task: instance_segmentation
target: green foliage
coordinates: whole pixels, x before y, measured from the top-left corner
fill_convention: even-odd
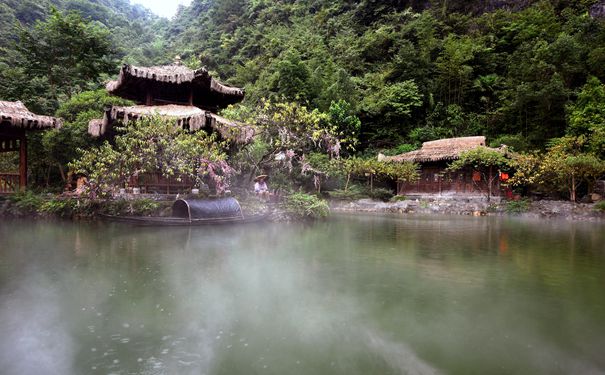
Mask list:
[[[110,42],[110,31],[102,25],[84,20],[78,13],[70,12],[63,14],[53,8],[49,17],[44,21],[37,21],[32,28],[21,27],[19,31],[19,41],[17,48],[27,81],[34,78],[42,80],[47,88],[47,98],[52,102],[56,102],[63,97],[70,98],[73,94],[99,82],[101,74],[111,72],[115,65],[113,58],[115,54]],[[41,108],[45,112],[49,113],[47,108]]]
[[[154,215],[155,217],[164,206],[165,208],[165,204],[146,198],[130,200],[123,199],[109,200],[103,201],[99,208],[99,212],[105,214],[115,216],[149,216]]]
[[[514,214],[518,214],[523,213],[529,211],[530,207],[530,201],[526,199],[523,199],[519,200],[515,200],[506,202],[505,211],[508,213]]]
[[[593,1],[572,2],[552,1],[515,2],[511,7],[484,1],[431,1],[427,2],[298,0],[294,2],[194,0],[189,7],[182,7],[173,21],[158,19],[142,8],[117,0],[90,1],[84,0],[5,0],[0,6],[0,49],[0,100],[22,100],[35,112],[50,114],[71,95],[96,87],[117,70],[117,61],[144,65],[165,64],[178,54],[189,67],[206,66],[216,77],[246,88],[245,104],[233,112],[264,130],[254,145],[244,147],[234,160],[241,174],[251,175],[267,167],[291,179],[298,179],[303,165],[302,158],[312,152],[349,155],[364,149],[377,150],[408,144],[419,147],[422,142],[454,136],[487,135],[494,145],[507,144],[516,152],[547,148],[550,139],[564,136],[585,137],[580,151],[604,160],[603,104],[605,71],[605,22],[587,15]],[[93,101],[82,100],[56,113],[66,117],[65,135],[53,133],[30,142],[41,151],[31,154],[33,178],[41,181],[50,167],[56,176],[72,156],[74,147],[90,147],[85,136],[78,142],[84,123],[93,116]],[[297,183],[320,177],[323,171],[313,167]],[[296,156],[277,162],[274,157],[292,150]],[[57,6],[58,12],[51,11],[50,4]],[[13,24],[21,22],[17,33]]]
[[[451,163],[448,169],[454,171],[458,170],[466,166],[471,166],[477,169],[501,168],[505,168],[508,166],[509,162],[505,155],[501,152],[497,150],[493,150],[486,147],[477,147],[477,148],[467,151],[461,153],[459,158]]]
[[[46,201],[39,207],[37,211],[41,213],[44,213],[66,218],[71,217],[74,213],[77,208],[77,201],[70,199],[51,199]]]
[[[568,134],[575,136],[585,136],[588,140],[585,146],[586,151],[593,153],[602,159],[605,159],[605,86],[597,77],[590,77],[587,83],[582,88],[575,103],[569,105],[567,109],[569,126],[568,130]]]
[[[367,197],[367,193],[361,186],[357,185],[352,185],[345,189],[337,189],[329,191],[328,194],[330,198],[340,200],[355,200]]]
[[[390,189],[382,188],[375,188],[367,192],[368,196],[373,199],[380,200],[386,202],[390,200],[394,196],[394,192]]]
[[[131,122],[118,130],[122,133],[115,138],[115,145],[106,142],[100,146],[81,151],[81,157],[69,165],[75,172],[87,175],[91,183],[99,193],[106,194],[119,187],[123,187],[132,179],[144,173],[159,173],[166,177],[188,178],[199,183],[204,181],[212,185],[219,195],[226,190],[233,171],[226,161],[226,156],[222,150],[223,145],[216,140],[216,135],[209,136],[203,132],[190,133],[176,126],[175,122],[156,117]]]
[[[42,196],[33,192],[28,190],[28,191],[18,193],[10,196],[9,200],[14,203],[16,207],[27,212],[35,212],[41,207],[44,202],[44,200]]]
[[[605,160],[598,158],[595,154],[583,152],[586,140],[583,136],[577,137],[566,136],[559,139],[553,140],[546,153],[515,154],[512,159],[511,166],[515,171],[513,177],[509,180],[509,184],[514,187],[528,187],[551,194],[567,194],[572,201],[576,201],[576,191],[582,184],[590,190],[595,181],[605,174]]]
[[[520,134],[514,134],[516,135],[509,134],[511,135],[502,135],[494,139],[490,142],[490,146],[494,148],[501,147],[503,145],[507,146],[509,149],[515,152],[526,152],[530,150],[530,146],[528,140]]]
[[[316,196],[303,193],[295,193],[286,197],[283,204],[284,209],[292,216],[300,218],[310,218],[315,219],[327,217],[330,211],[327,202],[321,199]]]
[[[480,172],[484,181],[486,181],[488,188],[486,193],[488,202],[492,199],[491,198],[494,183],[498,177],[498,170],[507,170],[510,165],[510,160],[506,157],[504,153],[499,150],[495,150],[481,146],[471,150],[462,152],[457,160],[455,160],[448,166],[448,170],[453,171],[459,170],[465,167],[471,167]]]
[[[579,186],[583,184],[590,186],[600,177],[605,173],[605,160],[600,159],[594,154],[581,152],[585,142],[585,137],[564,137],[554,141],[549,148],[547,153],[541,157],[537,176],[539,184],[552,190],[560,192],[567,191],[571,201],[576,201],[576,192]]]
[[[602,200],[594,204],[594,209],[601,212],[605,212],[605,200]]]

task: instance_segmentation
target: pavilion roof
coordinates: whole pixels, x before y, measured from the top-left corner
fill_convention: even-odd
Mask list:
[[[121,106],[114,106],[106,110],[103,119],[95,119],[90,121],[88,132],[93,136],[98,137],[106,133],[112,126],[115,121],[121,121],[126,124],[130,121],[135,121],[140,118],[145,117],[158,116],[170,119],[176,120],[176,125],[194,132],[203,128],[209,128],[218,132],[222,138],[232,142],[241,144],[249,142],[255,134],[254,127],[244,124],[226,119],[213,113],[194,106],[189,106],[170,104],[169,105],[153,106],[138,105],[125,107]]]
[[[186,102],[191,89],[193,96],[193,104],[202,108],[216,110],[242,101],[245,93],[243,89],[224,84],[213,78],[205,68],[194,70],[179,64],[149,67],[141,67],[125,64],[121,68],[117,80],[109,82],[106,86],[107,91],[114,95],[144,103],[148,90],[163,97],[164,101],[173,103]]]
[[[471,137],[464,137],[443,139],[426,142],[424,142],[421,149],[405,153],[387,158],[388,160],[393,161],[430,162],[449,160],[454,160],[459,158],[462,152],[471,150],[486,145],[486,138],[483,136],[473,136]]]
[[[32,130],[35,129],[60,128],[62,125],[62,120],[58,118],[34,114],[28,110],[22,102],[18,101],[14,102],[6,101],[0,101],[0,125]]]

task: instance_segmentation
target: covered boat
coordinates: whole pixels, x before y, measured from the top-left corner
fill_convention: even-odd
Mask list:
[[[230,198],[206,199],[179,199],[174,202],[172,208],[172,216],[168,217],[148,217],[126,216],[102,216],[105,218],[115,221],[140,225],[179,226],[210,225],[233,223],[244,223],[258,221],[267,217],[267,214],[244,216],[240,205],[236,198],[228,197]]]

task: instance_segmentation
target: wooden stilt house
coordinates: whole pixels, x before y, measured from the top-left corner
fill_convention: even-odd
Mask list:
[[[413,183],[398,182],[397,191],[398,195],[429,195],[452,196],[467,196],[485,194],[488,190],[487,183],[479,172],[471,168],[467,168],[454,172],[447,171],[448,165],[454,160],[458,159],[461,153],[481,146],[485,147],[485,137],[480,136],[466,137],[443,139],[423,143],[421,149],[386,158],[391,161],[408,161],[418,163],[421,167],[419,180]],[[493,195],[501,195],[498,181],[492,192]]]
[[[27,183],[27,141],[26,132],[48,129],[61,128],[61,120],[53,117],[47,116],[35,115],[28,110],[23,103],[19,101],[15,102],[0,101],[0,153],[11,152],[19,152],[19,171],[0,171],[0,194],[8,194],[25,190]]]

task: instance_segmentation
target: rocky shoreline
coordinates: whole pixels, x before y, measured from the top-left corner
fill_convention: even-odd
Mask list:
[[[430,198],[428,199],[413,199],[394,202],[385,202],[369,199],[362,199],[354,201],[330,201],[330,207],[333,212],[353,213],[357,212],[395,214],[430,214],[453,215],[482,216],[512,216],[530,218],[560,219],[574,221],[605,221],[605,213],[595,209],[593,204],[576,203],[561,201],[542,200],[538,201],[523,201],[523,203],[503,201],[487,202],[485,198],[465,199],[446,199]]]

